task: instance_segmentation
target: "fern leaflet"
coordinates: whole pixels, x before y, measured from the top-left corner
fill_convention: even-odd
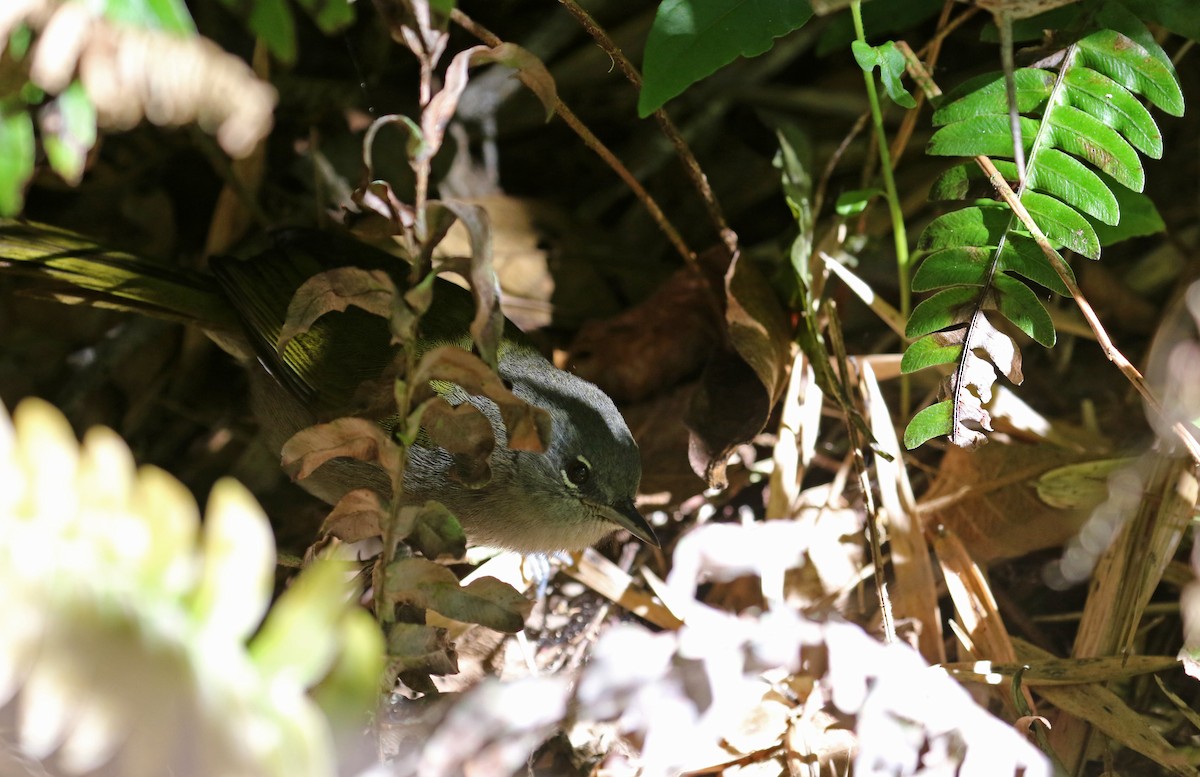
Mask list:
[[[1023,68],[1014,73],[1027,168],[1026,178],[1016,190],[1023,206],[1056,249],[1064,248],[1098,260],[1102,245],[1151,230],[1158,213],[1141,193],[1146,178],[1138,152],[1156,159],[1163,153],[1162,138],[1154,119],[1135,94],[1171,115],[1183,114],[1183,96],[1170,61],[1137,20],[1120,19],[1125,33],[1105,29],[1086,36],[1062,51],[1051,66]],[[936,436],[947,435],[952,443],[969,448],[984,443],[992,421],[983,406],[990,400],[998,371],[1016,385],[1022,381],[1020,352],[1012,338],[994,325],[988,315],[1006,319],[1042,346],[1053,346],[1056,334],[1047,309],[1021,277],[1065,297],[1067,288],[1013,212],[1002,202],[983,200],[935,219],[923,232],[916,248],[924,258],[911,283],[915,292],[936,292],[914,308],[905,335],[913,341],[901,361],[904,372],[950,363],[956,365],[943,386],[944,399],[916,414],[905,431],[905,444],[911,449]],[[993,73],[970,80],[948,95],[932,119],[939,128],[929,141],[929,154],[951,156],[1013,158],[1013,143],[1003,73]],[[934,183],[932,198],[964,199],[982,175],[974,161],[950,169]],[[1001,160],[993,163],[1008,180],[1016,179],[1016,164]]]

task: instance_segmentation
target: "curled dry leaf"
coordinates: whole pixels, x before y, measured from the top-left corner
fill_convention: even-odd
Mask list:
[[[475,315],[469,327],[472,339],[486,364],[495,366],[500,339],[504,329],[504,318],[499,306],[500,287],[493,265],[491,229],[487,212],[479,205],[450,201],[438,201],[437,205],[454,215],[467,231],[469,237],[470,257],[466,262],[449,259],[443,262],[444,266],[468,279],[471,292],[475,302]],[[453,220],[446,220],[447,232]]]
[[[304,429],[289,438],[282,448],[282,466],[295,481],[305,479],[325,463],[336,458],[345,457],[377,465],[389,473],[396,473],[399,468],[398,447],[389,437],[386,431],[374,422],[360,418],[341,418],[333,421]]]
[[[724,275],[724,313],[728,344],[714,352],[706,368],[686,421],[692,432],[689,454],[694,470],[714,486],[725,486],[725,465],[730,454],[761,431],[782,391],[791,361],[791,328],[775,293],[756,266],[738,255],[733,259]]]
[[[291,299],[276,345],[280,353],[292,339],[308,330],[316,320],[327,313],[344,311],[352,305],[385,318],[390,317],[392,306],[397,290],[390,276],[383,270],[371,270],[355,267],[340,267],[313,275],[299,287]]]
[[[550,439],[551,419],[547,412],[520,399],[505,386],[503,380],[473,354],[455,346],[442,346],[431,351],[422,358],[411,381],[412,386],[420,387],[414,390],[414,401],[423,401],[436,391],[430,384],[453,384],[462,388],[467,394],[487,398],[496,404],[507,432],[507,447],[517,450],[544,451]]]
[[[0,40],[7,40],[17,25],[26,24],[37,34],[30,52],[30,79],[47,93],[58,94],[78,77],[95,108],[99,126],[119,130],[132,128],[144,118],[161,126],[178,126],[193,123],[216,135],[223,149],[233,157],[246,157],[270,130],[277,94],[272,86],[256,77],[249,65],[206,39],[111,23],[80,3],[54,3],[47,0],[9,0],[0,14]]]
[[[335,537],[347,543],[358,542],[381,534],[381,527],[386,519],[387,509],[378,493],[371,489],[363,488],[349,491],[335,505],[322,524],[321,533]]]
[[[467,49],[455,55],[446,71],[444,86],[429,102],[421,117],[421,127],[426,145],[421,152],[424,159],[432,158],[441,147],[446,129],[457,110],[459,101],[468,83],[467,73],[470,67],[493,62],[516,68],[522,75],[522,81],[531,88],[547,108],[547,118],[552,115],[557,99],[555,87],[552,77],[538,58],[515,44],[505,43],[493,48],[481,45]]]

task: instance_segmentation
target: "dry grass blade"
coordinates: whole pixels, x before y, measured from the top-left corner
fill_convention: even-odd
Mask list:
[[[1174,775],[1198,775],[1197,771],[1188,765],[1183,756],[1179,753],[1135,711],[1128,707],[1120,697],[1100,685],[1090,684],[1067,686],[1043,686],[1038,688],[1038,694],[1050,703],[1079,720],[1085,720],[1116,741],[1155,761]],[[1039,661],[1055,658],[1052,654],[1023,642],[1020,647],[1021,659]],[[1055,747],[1056,754],[1065,755],[1061,748]],[[1060,728],[1056,725],[1051,731],[1052,737]],[[1069,769],[1071,763],[1063,758]]]
[[[562,569],[565,573],[632,613],[657,626],[670,630],[677,629],[683,624],[661,601],[639,589],[635,586],[632,578],[615,564],[590,548],[582,552],[572,554],[573,564]]]
[[[1144,495],[1135,514],[1128,521],[1098,562],[1072,654],[1081,658],[1127,654],[1131,652],[1133,639],[1145,608],[1173,556],[1197,503],[1197,484],[1190,459],[1157,457],[1152,460],[1142,482]],[[1052,732],[1052,741],[1068,768],[1085,758],[1089,733],[1085,720],[1067,708],[1076,717],[1061,719]]]
[[[1123,680],[1131,677],[1173,669],[1179,664],[1175,656],[1132,656],[1083,659],[1067,659],[1051,658],[1016,664],[1001,664],[988,661],[966,662],[942,665],[944,669],[959,681],[992,684],[1006,684],[1020,671],[1024,670],[1021,676],[1022,683],[1029,686],[1073,685]],[[1021,640],[1013,639],[1019,653],[1023,649]]]
[[[881,450],[892,457],[891,462],[878,454],[873,459],[883,509],[887,516],[889,531],[888,535],[895,582],[892,592],[892,603],[897,618],[910,620],[918,625],[917,646],[923,657],[930,663],[943,663],[945,658],[935,580],[923,531],[915,506],[915,498],[887,404],[870,364],[856,361],[861,378],[858,384],[863,396],[872,432]]]
[[[960,625],[970,640],[975,659],[990,660],[1001,664],[1017,662],[1017,654],[997,607],[996,601],[984,576],[955,534],[946,527],[939,526],[932,533],[933,548],[940,564]],[[1017,713],[1007,692],[1001,695],[1010,713]],[[1032,698],[1024,691],[1030,710],[1034,709]]]

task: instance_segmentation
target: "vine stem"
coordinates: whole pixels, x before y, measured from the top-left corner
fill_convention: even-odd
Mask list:
[[[640,201],[680,256],[689,264],[697,265],[697,257],[667,218],[657,202],[617,157],[594,135],[562,100],[556,95],[554,101],[554,112],[578,135],[585,145],[600,157],[618,176]],[[503,43],[502,39],[467,15],[458,7],[451,12],[451,20],[489,46],[495,47]],[[519,70],[515,73],[518,78],[528,85],[528,76]]]
[[[890,151],[884,126],[882,113],[872,71],[863,71],[864,81],[868,96],[880,160],[880,164],[893,231],[900,299],[900,311],[904,319],[908,319],[911,310],[910,261],[904,219],[894,177]],[[850,6],[857,40],[866,43],[861,11],[861,0],[853,0]],[[910,384],[906,379],[901,381],[901,415],[907,415],[910,402]]]
[[[728,224],[718,201],[707,178],[687,143],[663,107],[654,110],[653,115],[665,137],[671,142],[688,176],[704,203],[710,220],[732,257],[738,251],[738,237]],[[634,87],[640,90],[643,82],[641,74],[607,33],[576,0],[558,0],[576,18],[584,29],[611,58]]]

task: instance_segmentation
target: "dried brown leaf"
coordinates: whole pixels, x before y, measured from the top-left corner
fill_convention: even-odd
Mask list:
[[[357,542],[381,535],[381,528],[387,516],[387,508],[377,491],[363,488],[349,491],[338,501],[324,521],[321,528],[322,534],[331,535],[347,543]]]
[[[493,265],[491,230],[488,214],[481,206],[452,201],[435,203],[453,214],[469,233],[470,257],[466,263],[449,258],[442,263],[467,279],[474,299],[476,312],[469,328],[472,338],[485,363],[494,367],[497,361],[498,350],[505,323],[499,304],[500,289]]]
[[[486,397],[496,403],[507,431],[507,448],[518,450],[544,451],[550,439],[551,419],[547,412],[520,399],[509,390],[501,379],[481,360],[473,354],[455,346],[442,346],[429,352],[421,359],[411,383],[418,388],[414,390],[414,401],[422,401],[436,390],[430,384],[438,382],[458,385],[470,395]]]
[[[282,447],[282,467],[296,480],[307,478],[322,465],[335,458],[345,457],[375,464],[389,473],[396,473],[399,467],[398,448],[383,429],[374,422],[360,418],[340,418],[331,422],[307,428],[292,436]]]
[[[355,267],[340,267],[313,275],[299,287],[291,299],[276,345],[277,350],[282,351],[292,339],[308,330],[317,319],[330,312],[341,312],[352,306],[357,307],[385,318],[389,317],[397,290],[390,276],[383,270],[371,270]]]

